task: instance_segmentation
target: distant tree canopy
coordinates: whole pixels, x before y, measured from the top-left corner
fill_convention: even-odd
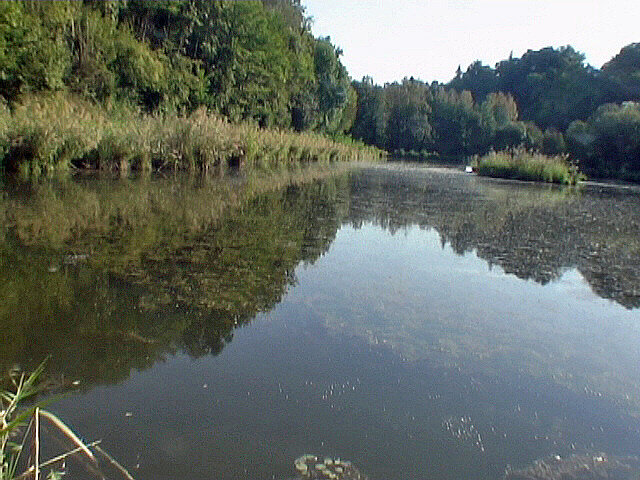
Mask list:
[[[355,122],[351,132],[354,137],[363,141],[391,151],[410,151],[451,156],[469,155],[488,151],[492,147],[506,148],[528,142],[535,146],[539,146],[527,136],[527,126],[518,120],[518,108],[512,95],[500,93],[489,93],[481,104],[477,104],[469,91],[458,92],[439,85],[429,85],[414,79],[405,79],[400,83],[387,84],[383,87],[377,86],[367,77],[360,82],[354,82],[354,87],[358,95],[358,108]],[[539,145],[542,137],[540,133]]]
[[[522,118],[526,121],[532,121],[542,128],[553,128],[565,130],[573,120],[586,118],[600,104],[606,101],[603,83],[597,71],[584,64],[584,56],[569,46],[556,49],[550,47],[535,51],[529,50],[520,58],[512,58],[499,62],[495,69],[477,62],[470,65],[466,72],[456,76],[447,86],[459,91],[469,90],[476,101],[481,102],[490,92],[503,92],[510,93],[519,105]]]
[[[0,3],[0,95],[10,103],[25,93],[65,89],[102,103],[124,102],[148,112],[191,110],[203,105],[226,116],[233,121],[252,120],[264,126],[316,130],[330,134],[341,133],[350,128],[355,116],[356,99],[347,72],[340,60],[341,51],[332,45],[329,38],[314,39],[310,30],[310,23],[299,0],[268,0],[251,2],[190,0],[155,1],[149,0],[125,0],[43,1],[26,0]]]
[[[454,77],[447,85],[427,84],[411,78],[382,87],[374,85],[369,77],[353,84],[358,94],[358,109],[355,123],[351,132],[354,137],[388,150],[424,152],[448,156],[464,156],[483,153],[492,148],[497,150],[520,145],[549,154],[570,153],[591,174],[640,179],[640,164],[638,146],[638,107],[640,100],[640,42],[623,47],[622,51],[599,70],[584,64],[584,56],[569,46],[556,49],[550,47],[535,51],[529,50],[520,58],[509,57],[492,68],[478,61],[471,64],[464,73],[459,67]]]
[[[569,127],[566,133],[566,139],[572,153],[582,160],[585,167],[598,175],[613,176],[639,181],[640,177],[640,103],[630,101],[620,104],[605,104],[599,107],[586,121],[574,121]]]

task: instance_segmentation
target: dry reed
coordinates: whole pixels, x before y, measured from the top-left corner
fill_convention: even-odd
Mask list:
[[[60,94],[43,96],[26,96],[9,112],[0,110],[0,162],[7,170],[19,172],[25,175],[36,175],[75,168],[89,168],[125,172],[131,170],[170,170],[207,171],[225,170],[229,167],[271,168],[292,164],[346,161],[378,161],[384,154],[376,148],[354,143],[336,141],[315,133],[295,133],[287,131],[262,129],[250,123],[234,124],[201,108],[187,116],[175,114],[157,115],[144,115],[122,107],[107,110],[76,97]]]

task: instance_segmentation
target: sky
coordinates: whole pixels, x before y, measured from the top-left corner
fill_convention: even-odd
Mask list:
[[[472,62],[479,60],[492,67],[501,60],[508,58],[511,52],[518,58],[529,49],[536,50],[549,46],[557,47],[569,45],[586,55],[586,62],[598,69],[619,52],[623,46],[640,41],[640,0],[302,0],[308,16],[313,17],[312,29],[315,36],[330,36],[333,43],[344,51],[342,59],[352,78],[359,80],[366,75],[371,76],[375,83],[382,84],[412,76],[427,82],[437,81],[446,82],[452,79],[458,66],[464,71]]]

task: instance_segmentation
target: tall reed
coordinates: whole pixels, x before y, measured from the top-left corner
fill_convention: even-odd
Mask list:
[[[258,168],[269,168],[300,163],[350,161],[376,161],[384,156],[380,150],[360,144],[335,141],[319,134],[262,129],[250,123],[234,124],[201,108],[189,115],[170,114],[162,115],[145,115],[123,107],[107,110],[70,95],[57,94],[45,96],[25,96],[11,113],[0,111],[0,162],[10,171],[17,171],[26,175],[68,170],[70,168],[90,168],[126,172],[130,169],[143,170],[178,170],[201,171],[223,170],[231,166]]]
[[[536,181],[572,185],[585,178],[578,170],[576,165],[569,161],[568,155],[547,156],[537,152],[531,151],[523,147],[518,147],[513,149],[497,152],[492,151],[485,155],[473,160],[473,169],[480,175],[529,181]]]

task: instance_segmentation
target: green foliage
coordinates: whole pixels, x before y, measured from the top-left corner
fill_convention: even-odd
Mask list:
[[[599,107],[593,115],[585,122],[576,121],[572,123],[567,131],[567,141],[572,152],[582,160],[583,167],[594,174],[608,176],[614,176],[631,180],[640,180],[640,104],[635,102],[625,102],[621,104],[606,104]]]
[[[150,114],[186,117],[202,106],[232,122],[249,122],[258,126],[316,132],[336,136],[349,133],[362,142],[391,151],[423,151],[449,157],[479,154],[521,145],[552,155],[568,151],[593,172],[634,178],[637,174],[634,109],[618,114],[598,106],[640,100],[640,44],[628,45],[599,72],[584,63],[584,56],[569,46],[528,51],[520,58],[509,57],[492,68],[476,61],[445,86],[408,79],[381,87],[366,78],[352,84],[340,57],[342,53],[328,38],[313,38],[301,0],[265,0],[258,2],[184,0],[32,1],[0,2],[0,95],[12,110],[36,93],[50,100],[54,91],[68,91],[101,106],[107,111],[139,111]],[[80,139],[90,127],[56,125],[50,129],[39,120],[12,119],[5,112],[0,119],[0,167],[16,170],[18,164],[34,173],[63,169],[70,164],[93,165],[111,157],[113,165],[149,168],[154,154],[136,131],[152,128],[146,120],[133,129],[127,122],[111,125],[107,131],[96,125],[96,136]],[[215,165],[225,162],[208,158],[211,148],[201,144],[196,153],[177,156],[190,159],[180,165]],[[259,142],[251,140],[243,151],[248,159],[261,154]],[[315,159],[306,147],[294,154]],[[92,146],[106,132],[101,149]],[[130,150],[134,145],[144,149],[134,154]],[[281,158],[284,147],[271,155]],[[55,99],[49,113],[59,109]]]
[[[16,475],[19,460],[25,445],[26,436],[22,436],[23,440],[19,443],[15,442],[16,433],[26,426],[25,422],[33,414],[35,407],[24,409],[23,403],[38,392],[37,381],[44,368],[44,364],[42,364],[28,376],[18,374],[14,372],[10,379],[12,385],[10,390],[0,390],[0,480],[12,480]]]
[[[404,79],[402,83],[389,85],[384,91],[384,115],[382,120],[385,124],[384,135],[385,148],[390,151],[402,150],[420,150],[426,147],[430,143],[432,131],[429,119],[431,108],[428,101],[431,97],[431,93],[426,85],[412,79]]]
[[[260,133],[257,127],[311,129],[321,134],[340,135],[352,128],[356,115],[357,95],[339,58],[341,52],[326,38],[314,40],[299,0],[252,2],[183,0],[171,1],[137,0],[39,2],[26,0],[0,3],[0,95],[6,99],[14,113],[4,112],[0,119],[0,160],[7,170],[32,175],[85,166],[118,170],[162,168],[201,169],[224,168],[229,164],[273,164],[344,159],[361,156],[362,147],[337,145],[314,136],[297,140],[271,132]],[[51,95],[54,90],[67,90],[80,98],[65,94]],[[211,111],[193,114],[204,106]],[[235,127],[227,122],[246,123]],[[25,112],[34,107],[33,116]]]
[[[636,109],[629,101],[640,101],[640,43],[627,45],[598,72],[584,63],[584,56],[567,46],[559,49],[545,48],[538,51],[529,51],[520,58],[510,58],[499,63],[494,70],[475,62],[465,73],[460,72],[448,85],[458,90],[469,89],[478,99],[490,92],[508,92],[515,98],[523,118],[528,124],[525,145],[551,155],[569,152],[593,174],[636,179],[640,178],[637,156]],[[507,132],[497,131],[492,145],[498,149],[517,144],[512,125]],[[543,134],[535,124],[545,129]]]
[[[65,40],[69,19],[76,8],[76,2],[62,1],[58,2],[0,2],[0,95],[11,100],[23,91],[55,90],[64,87],[63,81],[70,66],[70,55]]]
[[[564,137],[561,132],[551,128],[545,130],[542,140],[542,153],[549,155],[555,155],[562,154],[566,152],[566,146],[565,142]]]
[[[148,113],[167,112],[191,112],[203,105],[233,121],[253,121],[264,127],[294,128],[300,131],[312,129],[322,133],[340,134],[350,129],[355,116],[356,99],[346,70],[339,60],[341,52],[332,45],[328,38],[314,39],[310,32],[310,24],[298,0],[269,0],[254,2],[183,0],[167,1],[132,0],[39,2],[24,0],[0,3],[0,95],[11,103],[18,101],[21,94],[67,89],[111,109],[115,103],[135,106]]]
[[[512,58],[499,62],[495,69],[476,62],[471,65],[464,74],[460,73],[447,85],[459,91],[470,90],[476,101],[481,102],[491,93],[504,92],[512,95],[520,108],[520,115],[526,121],[531,121],[543,128],[555,128],[563,131],[574,119],[584,119],[606,98],[606,90],[603,82],[594,69],[584,64],[584,55],[567,46],[559,49],[548,47],[537,51],[529,50],[520,58]]]
[[[440,87],[435,90],[431,120],[435,131],[434,140],[434,150],[445,155],[469,155],[482,150],[487,141],[482,121],[482,114],[476,107],[470,92],[466,91],[459,93],[454,90],[446,90]]]
[[[604,79],[607,83],[605,87],[609,90],[609,96],[608,100],[611,102],[619,102],[632,100],[636,101],[640,101],[640,43],[633,43],[622,48],[619,53],[602,67],[602,72]]]
[[[371,79],[364,78],[362,82],[353,82],[358,94],[358,111],[351,132],[354,137],[389,151],[408,152],[429,152],[426,156],[437,155],[452,158],[487,152],[491,146],[502,149],[528,143],[527,127],[518,120],[518,106],[510,94],[490,93],[481,105],[476,104],[470,91],[459,92],[436,85],[428,85],[412,78],[403,80],[402,84],[394,83],[381,87],[374,85]]]
[[[188,52],[192,57],[202,61],[209,81],[210,96],[209,105],[235,121],[253,118],[264,125],[270,125],[287,118],[287,98],[285,86],[291,70],[291,61],[287,54],[287,37],[281,32],[285,28],[277,15],[266,11],[260,2],[203,2],[196,4],[198,22],[191,35]]]
[[[104,478],[100,471],[98,460],[89,447],[94,447],[98,453],[127,478],[133,477],[112,457],[97,445],[99,441],[86,445],[78,437],[65,423],[52,413],[41,408],[47,403],[52,402],[50,398],[33,403],[33,398],[44,390],[46,382],[41,378],[46,360],[28,375],[14,368],[9,372],[8,379],[1,379],[0,388],[4,388],[8,380],[8,390],[0,390],[0,480],[13,480],[31,478],[60,479],[64,474],[64,463],[67,458],[75,454],[80,454],[91,461],[93,470],[99,475]],[[45,420],[49,427],[72,445],[72,449],[47,460],[41,459],[41,424]],[[31,444],[31,455],[23,455],[28,439]],[[22,471],[18,474],[19,466]]]
[[[511,57],[497,64],[495,70],[476,61],[463,73],[460,68],[453,79],[446,87],[435,83],[430,86],[415,80],[377,86],[367,77],[353,85],[358,94],[358,111],[351,132],[354,137],[387,150],[401,152],[424,151],[450,158],[487,153],[490,149],[499,151],[520,146],[552,156],[568,153],[591,174],[619,177],[632,180],[640,179],[640,165],[638,161],[637,106],[634,102],[640,100],[640,43],[627,46],[598,72],[584,63],[584,56],[569,46],[556,49],[550,47],[535,51],[529,50],[520,58]],[[427,92],[419,99],[407,86],[412,83]]]
[[[129,169],[144,170],[161,170],[224,171],[230,166],[274,168],[285,164],[365,160],[374,161],[381,158],[381,152],[373,147],[335,142],[322,135],[313,133],[294,134],[272,129],[261,129],[253,123],[232,123],[221,116],[210,114],[203,107],[188,115],[179,114],[149,115],[124,108],[107,114],[103,109],[80,99],[59,94],[45,97],[32,96],[15,105],[13,114],[0,115],[0,120],[7,125],[0,133],[0,143],[8,146],[1,160],[8,170],[30,176],[63,171],[76,167],[89,167],[126,173]]]
[[[341,127],[349,127],[348,121],[343,122],[343,108],[349,104],[350,79],[346,70],[339,60],[342,51],[331,44],[330,37],[318,39],[315,44],[314,59],[315,71],[318,84],[317,88],[318,108],[319,123],[317,129],[329,133],[342,133]]]
[[[78,99],[68,99],[58,93],[46,96],[27,96],[22,103],[15,105],[13,113],[7,117],[7,126],[5,132],[5,140],[7,147],[1,162],[9,172],[20,172],[27,175],[36,175],[69,169],[72,160],[78,161],[89,155],[96,147],[102,131],[105,120],[101,112],[95,106]]]
[[[517,105],[513,97],[509,94],[505,94],[501,92],[488,94],[482,103],[481,108],[484,124],[494,128],[502,127],[518,120],[519,115]]]
[[[583,178],[575,166],[570,163],[566,155],[546,156],[521,147],[519,148],[497,152],[492,151],[485,155],[474,160],[473,167],[478,174],[487,176],[522,180],[573,185]]]
[[[364,77],[361,82],[354,81],[353,86],[357,94],[357,107],[355,120],[351,130],[352,136],[370,145],[375,145],[384,149],[384,139],[386,124],[384,117],[385,113],[384,90],[383,88],[374,84],[372,78],[368,77]]]
[[[529,139],[527,132],[527,128],[525,124],[521,122],[510,122],[498,127],[493,132],[491,146],[495,149],[502,150],[528,144]]]
[[[523,55],[521,59],[510,59],[499,63],[496,70],[500,80],[498,89],[513,94],[520,108],[523,119],[531,121],[544,128],[553,127],[564,130],[572,120],[586,117],[597,105],[597,98],[594,94],[597,88],[597,80],[592,69],[584,65],[584,56],[568,46],[559,49],[545,48],[538,51],[529,51]]]
[[[455,89],[460,92],[466,90],[472,92],[475,101],[479,103],[483,103],[489,94],[500,90],[499,85],[499,79],[496,71],[490,67],[483,65],[480,61],[476,61],[469,66],[464,74],[459,70],[456,76],[449,84],[450,87]]]

